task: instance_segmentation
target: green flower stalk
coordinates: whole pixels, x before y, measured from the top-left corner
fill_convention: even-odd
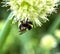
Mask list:
[[[10,6],[10,10],[14,12],[15,17],[16,21],[19,20],[19,21],[23,20],[27,20],[27,17],[31,22],[32,20],[33,24],[35,24],[39,26],[41,26],[42,22],[46,22],[48,20],[47,15],[53,13],[51,12],[56,12],[56,8],[54,8],[58,6],[57,2],[58,4],[59,0],[36,0],[38,1],[34,0],[30,1],[32,0],[4,0],[5,4],[5,6]]]

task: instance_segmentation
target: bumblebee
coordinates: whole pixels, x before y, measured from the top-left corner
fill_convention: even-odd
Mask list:
[[[20,31],[24,31],[32,29],[33,25],[33,23],[27,19],[26,21],[24,20],[20,21],[19,26]]]

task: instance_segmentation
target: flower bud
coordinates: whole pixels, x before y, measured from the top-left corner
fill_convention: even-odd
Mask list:
[[[43,46],[41,47],[48,48],[48,49],[55,48],[57,44],[57,43],[56,39],[51,35],[46,35],[41,39],[41,43],[39,43]]]

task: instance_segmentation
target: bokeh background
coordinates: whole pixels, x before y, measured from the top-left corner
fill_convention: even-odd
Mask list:
[[[3,54],[49,54],[48,51],[45,52],[45,50],[44,49],[41,50],[41,48],[39,49],[38,45],[39,46],[39,42],[40,42],[41,37],[43,37],[45,34],[49,34],[49,33],[53,35],[56,38],[57,41],[57,46],[49,51],[51,51],[50,54],[58,54],[59,53],[60,54],[60,16],[59,16],[60,15],[60,5],[57,7],[57,13],[53,13],[47,17],[49,18],[49,21],[46,22],[46,23],[43,23],[43,25],[41,27],[37,27],[33,29],[24,33],[24,34],[20,35],[19,29],[16,24],[13,24],[13,26],[12,26],[11,30],[7,38],[6,38],[2,51],[3,51]],[[10,14],[11,11],[7,9],[9,9],[9,7],[2,7],[3,4],[1,3],[2,2],[2,0],[0,0],[0,33],[2,30],[4,26],[4,25],[9,14]],[[56,28],[53,33],[51,33],[52,30],[51,27],[55,28],[54,26],[56,25]],[[33,45],[32,47],[31,45]],[[43,53],[44,51],[45,53]],[[58,22],[57,19],[58,19]],[[57,24],[56,21],[57,21]],[[34,51],[33,51],[34,48]],[[28,33],[30,33],[28,34]],[[34,52],[36,52],[34,53]],[[59,19],[58,19],[59,18]]]

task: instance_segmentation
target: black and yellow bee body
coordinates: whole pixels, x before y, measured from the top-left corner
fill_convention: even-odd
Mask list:
[[[22,20],[24,21],[20,21],[19,27],[20,31],[24,31],[32,29],[33,25],[33,23],[27,19],[26,21]]]

